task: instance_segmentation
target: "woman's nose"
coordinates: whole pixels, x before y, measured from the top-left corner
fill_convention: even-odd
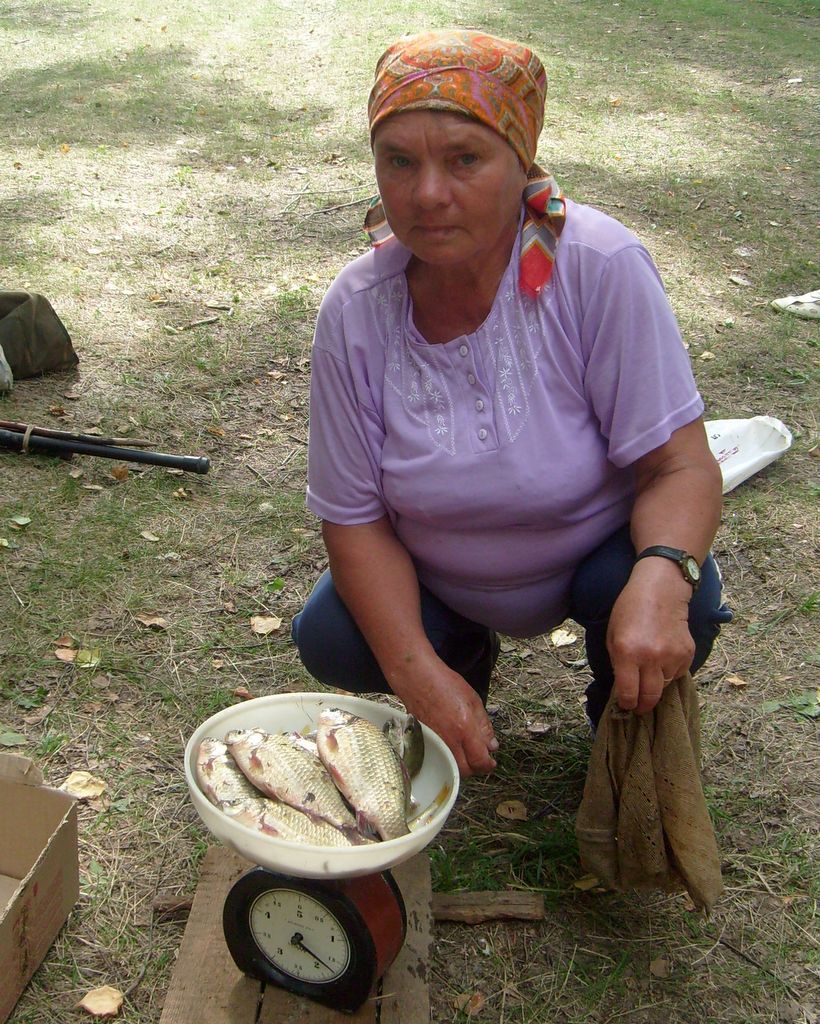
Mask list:
[[[421,167],[418,173],[414,193],[417,204],[425,208],[435,208],[442,205],[446,205],[449,200],[449,185],[446,174],[442,168],[432,164]]]

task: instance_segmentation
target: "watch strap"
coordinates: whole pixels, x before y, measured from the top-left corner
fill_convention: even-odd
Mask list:
[[[662,545],[653,545],[640,552],[636,557],[636,561],[652,556],[663,557],[675,562],[679,567],[684,578],[693,588],[693,593],[697,590],[700,582],[700,575],[693,576],[689,569],[688,564],[691,559],[697,566],[697,561],[694,557],[684,550]]]

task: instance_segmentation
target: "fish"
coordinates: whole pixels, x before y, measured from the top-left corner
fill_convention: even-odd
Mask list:
[[[368,720],[337,708],[327,708],[319,714],[316,740],[319,756],[341,792],[356,812],[356,822],[361,833],[376,832],[384,841],[408,834],[407,815],[410,797],[409,776],[396,752],[381,729]]]
[[[423,731],[420,723],[412,714],[403,718],[396,716],[388,720],[383,727],[383,731],[388,738],[405,767],[410,778],[415,778],[422,766],[425,751]]]
[[[351,836],[356,830],[356,821],[321,761],[287,734],[269,734],[261,728],[246,730],[232,730],[225,737],[225,744],[246,778],[267,796],[277,799],[313,817],[322,819],[340,829],[349,830]]]
[[[196,766],[197,779],[207,798],[225,814],[255,830],[290,841],[325,847],[338,847],[360,845],[368,841],[363,837],[358,837],[281,802],[264,796],[248,780],[239,768],[224,742],[214,737],[208,737],[202,741],[198,751]]]

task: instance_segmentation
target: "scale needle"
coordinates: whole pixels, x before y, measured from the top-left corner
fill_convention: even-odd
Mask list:
[[[330,966],[326,963],[306,946],[303,944],[303,935],[297,931],[291,938],[291,944],[305,952],[328,970],[331,970]]]

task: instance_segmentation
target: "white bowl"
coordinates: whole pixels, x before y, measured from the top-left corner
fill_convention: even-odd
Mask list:
[[[287,841],[261,833],[230,818],[209,801],[196,780],[196,753],[205,737],[223,738],[230,730],[259,727],[269,732],[285,732],[315,728],[322,709],[337,707],[369,720],[380,727],[397,713],[391,707],[360,698],[326,693],[290,693],[252,699],[219,712],[203,723],[190,738],[185,749],[185,774],[193,802],[203,822],[217,838],[253,863],[299,877],[314,878],[345,878],[377,873],[400,863],[424,849],[443,826],[457,798],[459,782],[458,767],[448,747],[432,730],[423,725],[425,755],[421,769],[412,782],[412,795],[419,808],[424,811],[449,787],[447,794],[433,814],[431,820],[405,836],[364,846],[329,848]]]

